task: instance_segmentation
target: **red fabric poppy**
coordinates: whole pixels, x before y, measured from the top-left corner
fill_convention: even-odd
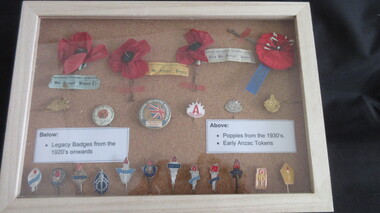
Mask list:
[[[292,66],[294,61],[294,45],[293,47],[294,41],[289,39],[285,36],[280,34],[272,33],[266,33],[261,36],[258,41],[256,47],[256,52],[260,61],[267,66],[273,69],[277,69],[279,70],[288,68]]]
[[[73,35],[69,40],[63,39],[59,40],[58,54],[59,60],[63,66],[63,71],[66,75],[71,73],[77,70],[81,70],[89,63],[102,58],[108,56],[108,52],[105,45],[101,44],[93,48],[92,47],[92,39],[90,35],[86,32],[81,32]]]
[[[185,38],[187,41],[189,45],[183,46],[178,49],[176,53],[176,58],[178,62],[184,64],[189,65],[195,62],[196,60],[208,62],[208,60],[205,54],[205,49],[212,44],[213,44],[214,40],[212,38],[207,32],[201,31],[194,29],[192,29],[185,34]]]
[[[146,40],[138,41],[133,39],[129,39],[118,48],[111,53],[110,58],[108,62],[111,68],[115,72],[122,72],[122,76],[129,79],[135,79],[139,78],[143,76],[148,72],[149,68],[147,62],[141,59],[150,51],[151,47]]]

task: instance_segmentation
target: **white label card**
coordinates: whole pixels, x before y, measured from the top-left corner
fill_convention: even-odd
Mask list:
[[[256,120],[234,119],[207,119],[206,124],[206,148],[207,153],[296,153],[296,146],[294,124],[294,120]]]
[[[208,59],[208,63],[224,62],[229,61],[236,62],[251,63],[255,63],[255,59],[253,55],[253,52],[249,50],[234,48],[217,48],[213,49],[206,49],[205,52],[206,56]]]
[[[129,128],[104,127],[106,128],[98,127],[100,128],[60,128],[38,129],[36,133],[36,137],[34,157],[34,163],[78,163],[107,162],[122,162],[128,156],[129,144]]]

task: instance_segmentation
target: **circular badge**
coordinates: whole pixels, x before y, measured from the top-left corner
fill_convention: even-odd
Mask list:
[[[94,123],[100,126],[105,126],[110,124],[114,118],[114,112],[111,106],[107,105],[101,105],[97,107],[94,109],[92,116]]]
[[[171,117],[171,111],[169,105],[165,102],[161,100],[155,99],[151,99],[144,103],[139,112],[139,119],[142,125],[148,128],[156,129],[165,127],[169,122]]]

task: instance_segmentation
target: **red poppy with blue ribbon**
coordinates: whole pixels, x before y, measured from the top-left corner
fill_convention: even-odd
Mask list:
[[[290,40],[285,35],[280,34],[274,33],[267,33],[262,35],[257,42],[256,48],[256,52],[258,57],[261,62],[246,88],[250,92],[254,94],[258,92],[270,70],[272,69],[281,70],[287,69],[293,66],[294,60],[294,40]]]

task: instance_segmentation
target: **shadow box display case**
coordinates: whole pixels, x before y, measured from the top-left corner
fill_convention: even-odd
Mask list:
[[[202,2],[44,2],[33,1],[23,3],[1,171],[0,209],[5,212],[206,212],[299,212],[332,211],[332,198],[319,83],[309,3]]]

